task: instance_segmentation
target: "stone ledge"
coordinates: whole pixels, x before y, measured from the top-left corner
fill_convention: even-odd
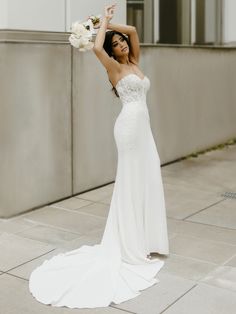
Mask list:
[[[23,43],[21,42],[32,43],[54,43],[58,44],[63,43],[61,44],[69,43],[68,38],[70,34],[69,32],[58,32],[36,31],[18,30],[14,30],[2,29],[4,30],[0,30],[0,43],[3,42],[16,42]]]

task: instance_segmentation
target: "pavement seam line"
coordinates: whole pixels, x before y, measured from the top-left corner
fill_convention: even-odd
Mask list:
[[[162,311],[158,314],[166,313],[164,312],[169,309],[171,307],[176,303],[183,297],[187,294],[199,284],[196,284],[194,285],[183,294],[170,304]]]
[[[222,226],[209,224],[201,222],[188,220],[179,219],[171,217],[166,217],[169,219],[170,219],[181,222],[193,223],[203,225],[209,226],[213,228],[216,227],[214,228],[219,228],[229,230],[235,231],[235,229],[234,228],[224,227]]]
[[[195,215],[213,206],[218,204],[219,203],[224,202],[222,201],[226,200],[226,198],[224,198],[220,200],[202,209],[201,209],[198,211],[194,213],[189,215],[182,219],[184,221],[190,217]]]
[[[17,268],[26,264],[39,258],[45,255],[46,255],[51,252],[56,250],[58,248],[54,248],[56,249],[53,249],[49,251],[34,258],[20,264],[14,267],[7,270],[8,271],[3,271],[3,273],[8,273],[8,272]]]

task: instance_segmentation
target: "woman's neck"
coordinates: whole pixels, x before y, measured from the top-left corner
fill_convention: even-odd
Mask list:
[[[117,61],[120,63],[126,65],[130,65],[131,63],[129,60],[128,56],[125,56],[125,57]]]

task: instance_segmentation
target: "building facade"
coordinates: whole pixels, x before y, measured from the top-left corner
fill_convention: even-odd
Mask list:
[[[138,31],[141,42],[148,43],[189,44],[232,44],[236,43],[236,21],[235,17],[236,7],[236,0],[117,0],[117,11],[113,22],[126,23],[136,26]],[[103,8],[107,1],[103,0],[89,0],[85,1],[65,0],[0,0],[0,29],[46,31],[69,32],[72,22],[79,20],[83,20],[90,14],[103,14]]]

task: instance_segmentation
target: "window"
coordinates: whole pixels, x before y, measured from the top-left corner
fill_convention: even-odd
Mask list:
[[[127,24],[136,26],[137,31],[139,36],[140,42],[153,42],[153,29],[154,25],[153,14],[153,5],[154,1],[152,0],[127,0]]]
[[[222,41],[222,0],[127,0],[127,23],[136,26],[139,36],[141,42],[148,43],[181,44],[220,44]]]

